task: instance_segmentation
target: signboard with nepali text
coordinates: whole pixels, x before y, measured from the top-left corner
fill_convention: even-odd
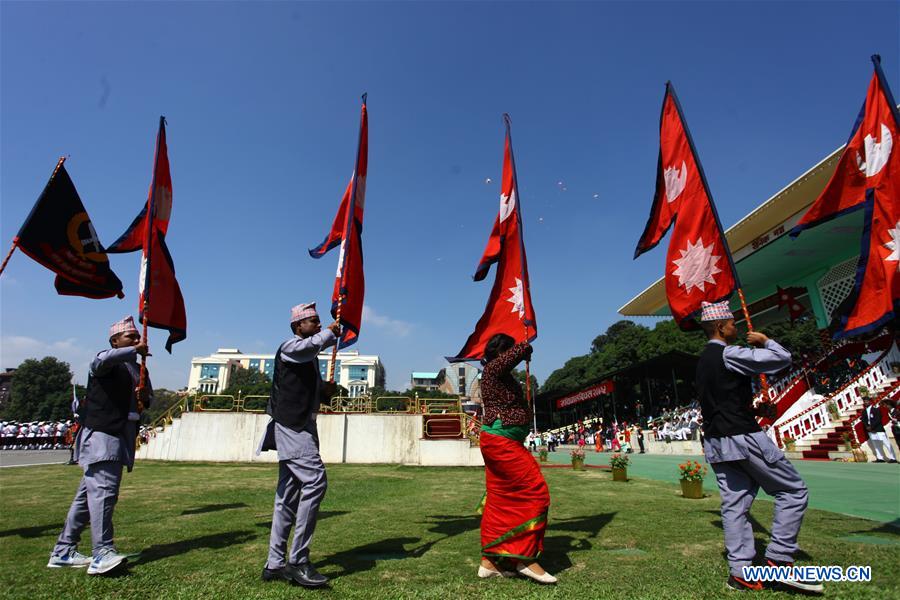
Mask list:
[[[578,392],[568,395],[556,400],[556,409],[562,409],[578,403],[593,399],[599,396],[612,394],[615,388],[613,380],[605,380],[605,381]]]

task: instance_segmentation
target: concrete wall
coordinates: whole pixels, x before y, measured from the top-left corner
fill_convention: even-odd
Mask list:
[[[649,430],[644,432],[645,437],[644,442],[646,454],[690,455],[703,455],[702,447],[699,441],[685,441],[675,440],[668,443],[664,441],[657,441],[652,438],[652,434]]]
[[[318,415],[317,423],[320,440],[320,453],[325,463],[380,463],[431,466],[480,466],[484,465],[479,449],[466,440],[422,440],[422,415],[338,414]],[[256,455],[256,450],[269,420],[268,415],[248,413],[208,413],[187,413],[138,449],[137,458],[152,460],[232,462],[277,462],[277,452],[271,451]]]

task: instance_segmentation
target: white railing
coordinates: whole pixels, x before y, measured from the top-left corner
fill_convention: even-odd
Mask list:
[[[887,383],[892,377],[891,363],[896,355],[896,345],[891,346],[868,368],[833,394],[817,402],[802,412],[783,422],[775,425],[779,438],[789,437],[799,441],[811,436],[824,427],[837,426],[850,414],[863,406],[863,401],[856,391],[861,385],[872,391]],[[836,419],[832,417],[829,406],[833,401],[839,412]]]

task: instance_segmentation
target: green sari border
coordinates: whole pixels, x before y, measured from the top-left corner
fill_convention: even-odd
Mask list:
[[[504,534],[495,540],[481,547],[484,555],[486,550],[492,547],[496,546],[521,533],[533,526],[542,523],[546,523],[548,513],[546,511],[541,514],[517,526]]]

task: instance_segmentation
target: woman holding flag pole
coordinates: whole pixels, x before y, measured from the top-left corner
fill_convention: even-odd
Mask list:
[[[492,263],[497,263],[496,278],[484,313],[461,351],[449,361],[481,360],[484,365],[481,384],[484,413],[480,442],[486,473],[486,493],[483,501],[481,531],[482,557],[478,572],[480,578],[523,576],[545,584],[554,584],[558,579],[545,571],[537,561],[542,551],[550,499],[548,487],[534,458],[523,445],[534,415],[520,384],[512,375],[513,368],[523,360],[530,361],[532,350],[530,343],[537,335],[534,311],[531,301],[526,258],[522,234],[522,221],[511,141],[509,116],[505,114],[506,136],[499,212],[485,251],[474,276],[475,281],[484,280]],[[526,381],[526,390],[530,393],[530,382]]]

